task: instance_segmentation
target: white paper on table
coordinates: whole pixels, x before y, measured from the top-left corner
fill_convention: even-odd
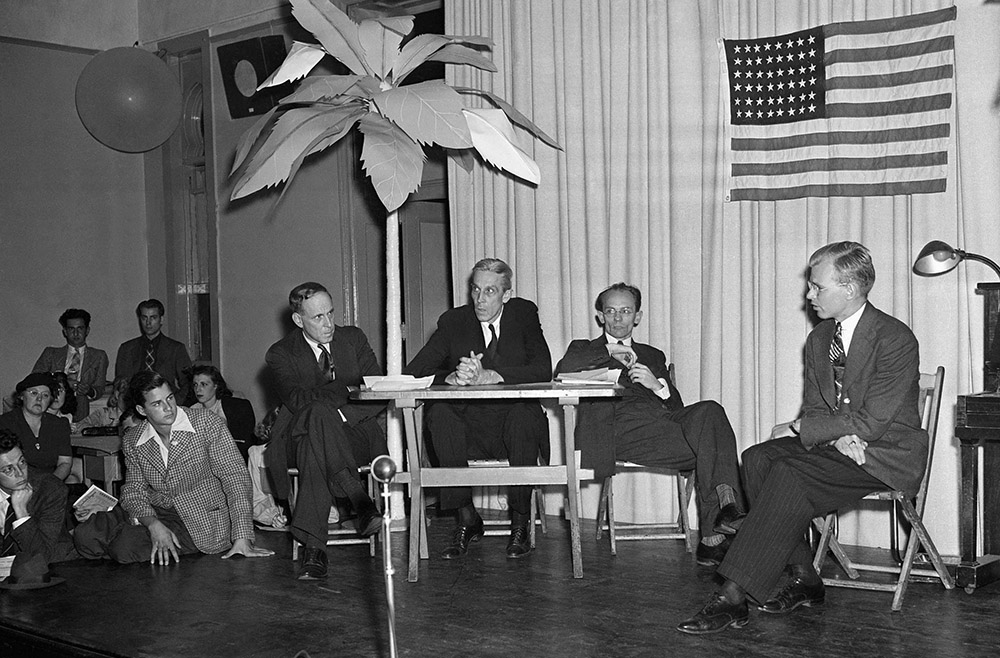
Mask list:
[[[417,390],[429,388],[433,383],[434,375],[420,378],[416,378],[411,375],[389,375],[385,376],[363,376],[365,387],[370,390],[382,391]]]
[[[0,558],[0,580],[7,578],[10,574],[10,573],[15,556],[9,556]]]
[[[618,369],[599,368],[599,369],[585,371],[562,373],[556,376],[556,380],[560,383],[574,385],[605,385],[617,383],[622,371]]]

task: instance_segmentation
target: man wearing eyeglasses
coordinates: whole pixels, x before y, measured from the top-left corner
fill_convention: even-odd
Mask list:
[[[582,467],[594,469],[597,479],[614,475],[616,460],[680,470],[695,469],[696,489],[702,538],[696,553],[698,564],[713,567],[721,562],[729,546],[728,534],[733,534],[740,519],[744,516],[735,435],[724,409],[715,401],[701,401],[685,406],[678,391],[670,380],[665,355],[660,349],[633,340],[632,332],[642,319],[641,294],[638,288],[619,281],[603,291],[596,298],[597,321],[604,329],[603,335],[592,340],[573,340],[556,368],[557,374],[605,368],[622,370],[618,382],[626,388],[621,400],[581,403],[576,433],[577,445],[582,450]]]
[[[439,319],[437,329],[427,343],[405,368],[403,372],[419,377],[434,375],[434,383],[461,386],[505,383],[514,384],[550,381],[551,356],[541,328],[536,304],[511,295],[512,269],[501,259],[485,258],[474,265],[470,283],[471,303],[445,312]],[[427,416],[432,446],[441,467],[466,467],[470,458],[507,458],[511,466],[536,466],[539,455],[547,462],[549,450],[547,421],[538,401],[514,402],[499,400],[464,403],[440,402],[427,405]],[[483,521],[474,507],[470,487],[449,487],[440,489],[441,510],[457,510],[457,523],[452,543],[441,555],[446,559],[459,558],[467,553],[469,544],[483,536]],[[508,502],[511,512],[511,535],[505,552],[508,558],[520,558],[531,552],[528,531],[531,486],[509,487]]]

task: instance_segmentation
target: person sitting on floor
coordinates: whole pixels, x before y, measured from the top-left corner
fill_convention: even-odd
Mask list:
[[[239,554],[249,557],[272,556],[273,551],[254,546],[251,516],[249,476],[223,419],[204,409],[185,409],[176,404],[171,384],[157,372],[141,371],[131,379],[125,403],[143,419],[127,432],[122,442],[126,479],[121,491],[121,502],[110,512],[99,512],[83,517],[73,536],[80,555],[92,559],[109,557],[123,564],[148,560],[152,564],[165,565],[182,554],[226,552],[223,559]]]
[[[77,557],[65,523],[67,488],[56,476],[28,467],[18,435],[9,429],[0,427],[0,520],[0,558],[13,558],[10,578],[0,583],[0,587],[15,585],[23,564],[41,561],[46,569],[48,564],[68,560]]]
[[[17,384],[13,395],[14,409],[0,416],[0,426],[14,431],[21,441],[25,459],[32,468],[52,473],[61,480],[66,480],[72,469],[72,453],[69,422],[46,412],[52,400],[52,378],[48,372],[31,373]]]
[[[735,434],[725,411],[716,401],[700,401],[686,406],[669,378],[665,354],[657,348],[633,340],[633,331],[642,319],[642,297],[638,288],[619,281],[603,291],[596,298],[597,322],[605,330],[599,338],[572,341],[556,369],[557,374],[604,368],[622,370],[618,382],[626,388],[622,398],[611,403],[603,402],[582,403],[576,433],[584,468],[594,468],[596,477],[603,478],[614,474],[616,460],[631,461],[642,465],[684,470],[694,469],[702,540],[697,547],[696,559],[702,566],[718,566],[730,545],[726,535],[736,532],[731,526],[744,516]]]

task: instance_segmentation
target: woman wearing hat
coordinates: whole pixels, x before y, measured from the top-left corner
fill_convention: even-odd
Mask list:
[[[61,480],[65,480],[70,472],[72,464],[72,453],[70,439],[70,426],[68,420],[46,413],[52,399],[52,377],[47,373],[32,373],[18,383],[13,397],[15,409],[0,416],[0,427],[9,429],[16,433],[21,442],[24,456],[29,466],[43,472],[51,472]]]

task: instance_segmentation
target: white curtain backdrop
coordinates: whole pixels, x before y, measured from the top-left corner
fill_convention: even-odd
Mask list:
[[[946,366],[946,387],[927,514],[929,529],[944,553],[957,554],[958,456],[952,429],[954,397],[982,387],[982,300],[973,293],[978,280],[993,280],[990,270],[971,262],[940,278],[916,278],[909,269],[920,247],[932,238],[996,258],[1000,254],[998,136],[996,96],[1000,69],[1000,7],[959,0],[956,28],[957,109],[947,193],[907,197],[806,199],[789,201],[724,203],[721,185],[724,109],[720,103],[721,76],[717,40],[781,34],[830,22],[893,17],[951,6],[945,0],[765,0],[664,2],[660,0],[465,0],[446,3],[446,33],[490,36],[498,75],[454,67],[450,82],[490,88],[516,106],[564,147],[560,153],[524,135],[523,144],[541,166],[541,182],[536,189],[480,165],[471,174],[454,165],[449,166],[452,249],[456,303],[464,303],[468,270],[479,257],[494,256],[507,260],[515,271],[515,294],[536,301],[555,363],[571,339],[599,335],[592,305],[598,291],[620,279],[642,288],[644,319],[635,336],[664,350],[676,365],[679,388],[686,400],[717,399],[727,409],[742,449],[765,439],[773,424],[796,417],[802,394],[802,346],[811,326],[804,301],[806,261],[813,250],[833,240],[857,240],[872,249],[878,277],[870,299],[876,306],[910,324],[920,341],[922,371]],[[621,519],[642,522],[675,518],[676,502],[671,480],[629,475],[616,478],[616,512]],[[844,540],[886,546],[885,527],[868,513],[843,517]],[[586,490],[584,516],[595,516],[596,486]]]

